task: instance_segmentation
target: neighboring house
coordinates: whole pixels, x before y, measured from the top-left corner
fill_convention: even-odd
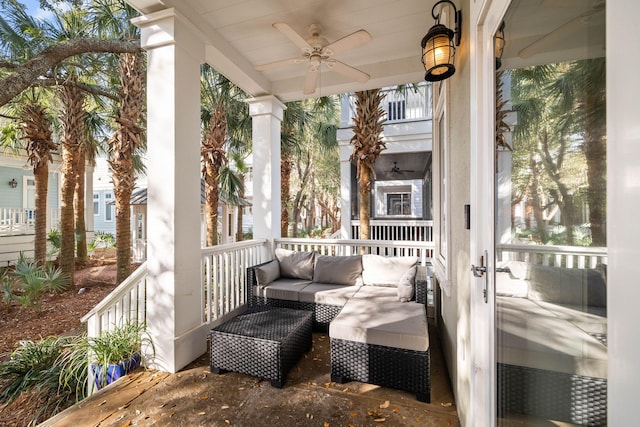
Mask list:
[[[16,262],[21,251],[28,256],[33,256],[34,246],[35,204],[35,182],[32,168],[28,165],[26,155],[22,152],[17,154],[0,154],[0,264]],[[58,228],[60,207],[61,172],[60,174],[61,159],[58,154],[54,154],[53,161],[49,166],[49,182],[47,206],[47,231]],[[89,241],[93,235],[93,205],[88,202],[92,194],[92,180],[93,168],[87,164],[86,173],[85,221]]]
[[[109,233],[115,236],[116,232],[115,209],[115,199],[109,166],[105,156],[97,156],[93,180],[93,186],[92,203],[94,214],[94,226],[96,232]],[[136,183],[138,188],[146,185],[146,179],[142,178],[138,178]],[[141,179],[144,182],[140,183]]]
[[[432,170],[432,143],[431,84],[421,82],[415,90],[411,88],[400,91],[390,88],[383,89],[384,97],[380,105],[387,113],[382,137],[387,147],[375,163],[375,176],[372,181],[373,185],[370,228],[372,239],[415,240],[432,241],[432,197],[431,192]],[[358,183],[356,177],[356,164],[349,160],[354,148],[350,143],[353,133],[352,128],[355,111],[355,99],[353,94],[343,94],[341,98],[341,121],[337,136],[340,148],[342,201],[341,214],[342,219],[341,232],[342,238],[359,238]]]

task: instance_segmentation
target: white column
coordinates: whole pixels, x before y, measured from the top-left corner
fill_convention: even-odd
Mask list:
[[[341,98],[342,102],[342,112],[341,127],[337,132],[337,139],[339,147],[340,169],[341,227],[341,239],[349,239],[354,238],[351,233],[351,221],[352,217],[351,208],[351,164],[350,157],[354,149],[350,143],[354,131],[349,127],[345,127],[349,119],[349,113],[348,96],[344,94]],[[345,110],[347,114],[345,118]]]
[[[280,237],[281,201],[280,172],[281,149],[280,145],[281,137],[281,124],[285,107],[275,96],[265,96],[248,100],[252,122],[253,162],[253,232],[254,238],[262,238],[271,239]]]
[[[200,93],[200,66],[204,57],[204,45],[189,22],[170,8],[159,12],[137,18],[132,22],[142,29],[141,44],[148,52],[147,89],[147,116],[148,242],[148,261],[149,277],[147,286],[148,326],[155,348],[155,368],[174,373],[207,351],[202,332],[202,305],[200,267]]]

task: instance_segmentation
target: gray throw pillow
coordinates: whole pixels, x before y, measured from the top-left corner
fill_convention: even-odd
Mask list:
[[[316,259],[316,263],[313,276],[313,282],[322,283],[344,285],[356,285],[361,277],[362,269],[362,256],[358,255],[352,256],[331,256],[319,255]]]
[[[263,287],[267,285],[280,277],[280,269],[278,260],[273,260],[273,261],[258,267],[255,270],[256,277],[258,286]]]
[[[415,278],[417,269],[417,265],[407,270],[400,280],[398,286],[398,297],[399,301],[404,302],[410,301],[414,298],[415,290],[414,283],[415,285]]]
[[[308,280],[312,280],[314,271],[315,252],[301,252],[293,251],[281,248],[277,248],[275,251],[276,260],[280,263],[280,277]]]

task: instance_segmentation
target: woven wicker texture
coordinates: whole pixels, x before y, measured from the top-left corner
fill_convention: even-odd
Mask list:
[[[312,313],[303,311],[277,308],[270,310],[250,311],[231,320],[211,330],[211,356],[210,363],[212,372],[234,371],[269,379],[275,387],[283,387],[288,372],[302,355],[312,347]]]
[[[511,412],[583,425],[594,426],[605,426],[607,422],[607,379],[594,378],[506,364],[498,364],[498,383],[499,415]]]
[[[430,350],[422,352],[413,350],[407,350],[338,339],[331,338],[331,377],[333,381],[342,382],[353,380],[404,390],[416,393],[418,400],[430,403]]]

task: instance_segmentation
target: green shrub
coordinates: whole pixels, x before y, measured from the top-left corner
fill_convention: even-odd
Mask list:
[[[59,292],[63,291],[69,287],[71,283],[68,277],[61,272],[61,270],[50,265],[46,267],[39,266],[36,261],[28,258],[21,253],[13,271],[12,275],[15,279],[15,287],[22,292],[15,297],[23,306],[39,310],[43,292],[48,291]]]
[[[112,248],[116,246],[116,240],[114,235],[110,233],[102,232],[99,231],[95,233],[94,239],[89,246],[89,250],[93,251],[94,250],[100,248],[108,249]]]

